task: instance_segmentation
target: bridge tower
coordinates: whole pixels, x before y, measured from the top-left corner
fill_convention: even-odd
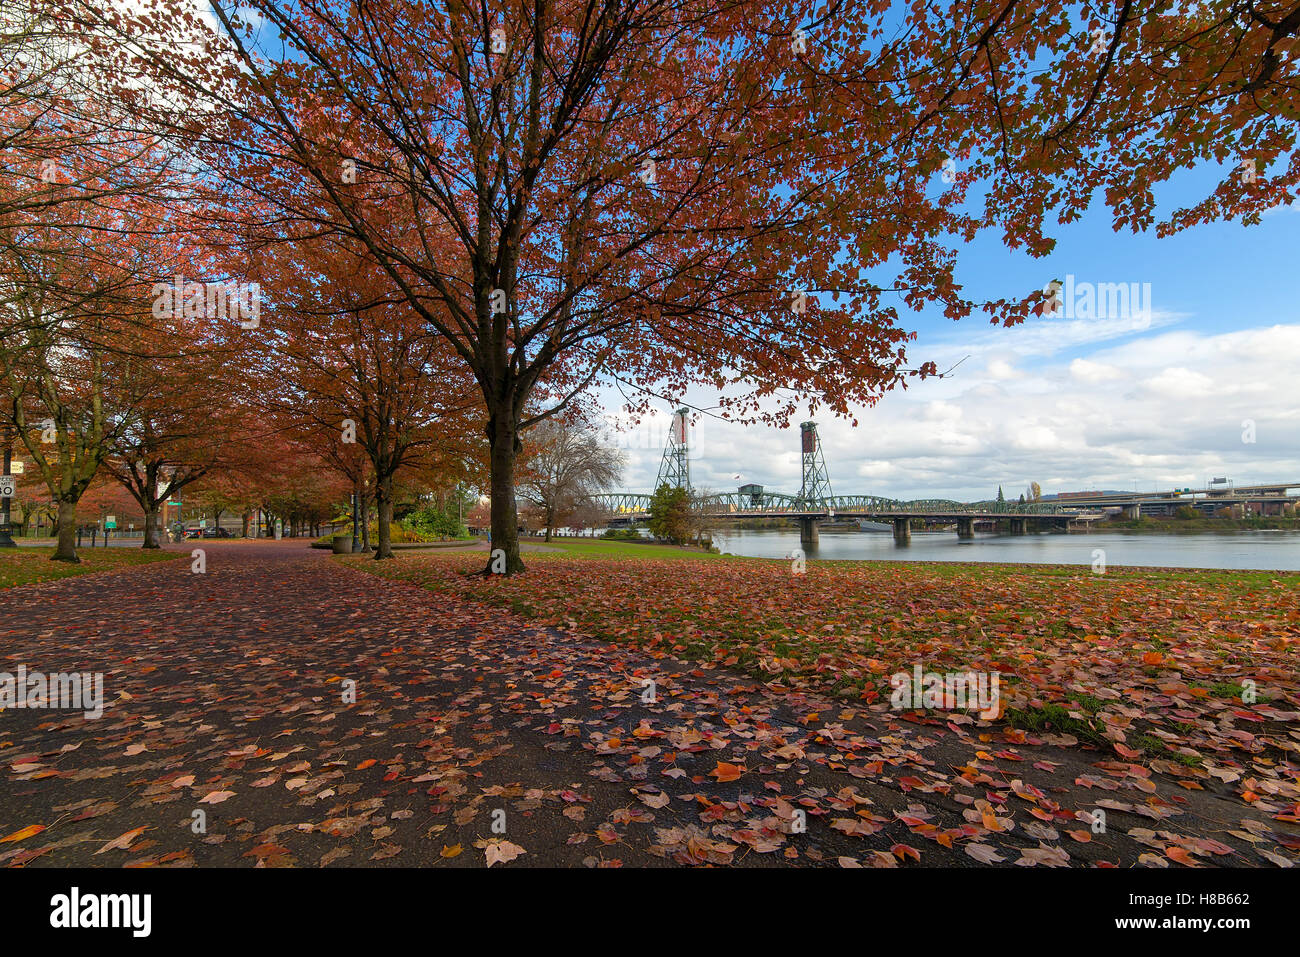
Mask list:
[[[671,488],[685,488],[689,494],[691,490],[689,471],[689,410],[684,406],[678,408],[673,415],[670,432],[664,451],[655,486],[656,491],[661,485],[667,484]]]
[[[820,506],[821,500],[831,496],[832,492],[815,421],[808,421],[801,424],[802,478],[799,503],[806,508]]]
[[[825,464],[815,421],[801,423],[802,482],[796,505],[799,510],[812,511],[824,508],[823,500],[832,496],[829,477]],[[805,552],[813,550],[818,546],[819,538],[816,518],[810,516],[799,518],[801,547]]]

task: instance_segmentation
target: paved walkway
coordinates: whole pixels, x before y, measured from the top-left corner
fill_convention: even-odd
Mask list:
[[[1241,804],[1161,785],[1103,754],[1084,765],[1077,751],[992,739],[973,763],[970,732],[956,725],[883,720],[841,704],[786,692],[745,678],[529,625],[502,612],[452,604],[423,590],[355,572],[296,542],[208,542],[175,546],[179,561],[10,590],[0,595],[0,671],[103,672],[106,710],[98,721],[74,711],[15,709],[0,712],[0,838],[35,825],[46,829],[0,845],[0,865],[171,865],[665,866],[708,863],[753,866],[875,866],[1011,864],[1214,864],[1270,866],[1296,859],[1266,816],[1243,822]],[[196,544],[206,548],[206,574],[192,574],[187,555]],[[1109,809],[1105,833],[1094,833],[1088,822],[1097,808]]]

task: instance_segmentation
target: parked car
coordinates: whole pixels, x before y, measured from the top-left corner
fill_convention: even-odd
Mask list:
[[[233,536],[229,530],[221,527],[215,527],[211,528],[206,528],[202,530],[202,538],[232,538]]]
[[[197,527],[187,527],[184,532],[184,539],[198,539],[203,537],[203,532],[204,530]]]

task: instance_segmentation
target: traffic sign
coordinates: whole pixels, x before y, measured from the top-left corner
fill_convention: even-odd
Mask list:
[[[105,521],[105,528],[111,529],[115,529],[117,526],[115,515],[107,515]]]
[[[15,493],[15,481],[13,475],[0,476],[0,497],[7,498],[12,498]]]
[[[13,475],[22,475],[25,471],[25,463],[20,460],[13,460],[11,463],[11,471]]]

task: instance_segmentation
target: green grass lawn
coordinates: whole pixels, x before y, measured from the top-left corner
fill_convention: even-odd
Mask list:
[[[540,539],[525,539],[527,543],[556,549],[571,557],[622,560],[647,560],[718,559],[722,556],[694,549],[665,545],[612,541],[554,538],[548,544]],[[545,553],[527,553],[523,555],[525,563]]]
[[[85,548],[77,550],[81,562],[76,564],[50,561],[55,548],[51,545],[0,550],[0,589],[104,571],[117,570],[158,561],[175,560],[182,556],[174,552],[125,547]]]

